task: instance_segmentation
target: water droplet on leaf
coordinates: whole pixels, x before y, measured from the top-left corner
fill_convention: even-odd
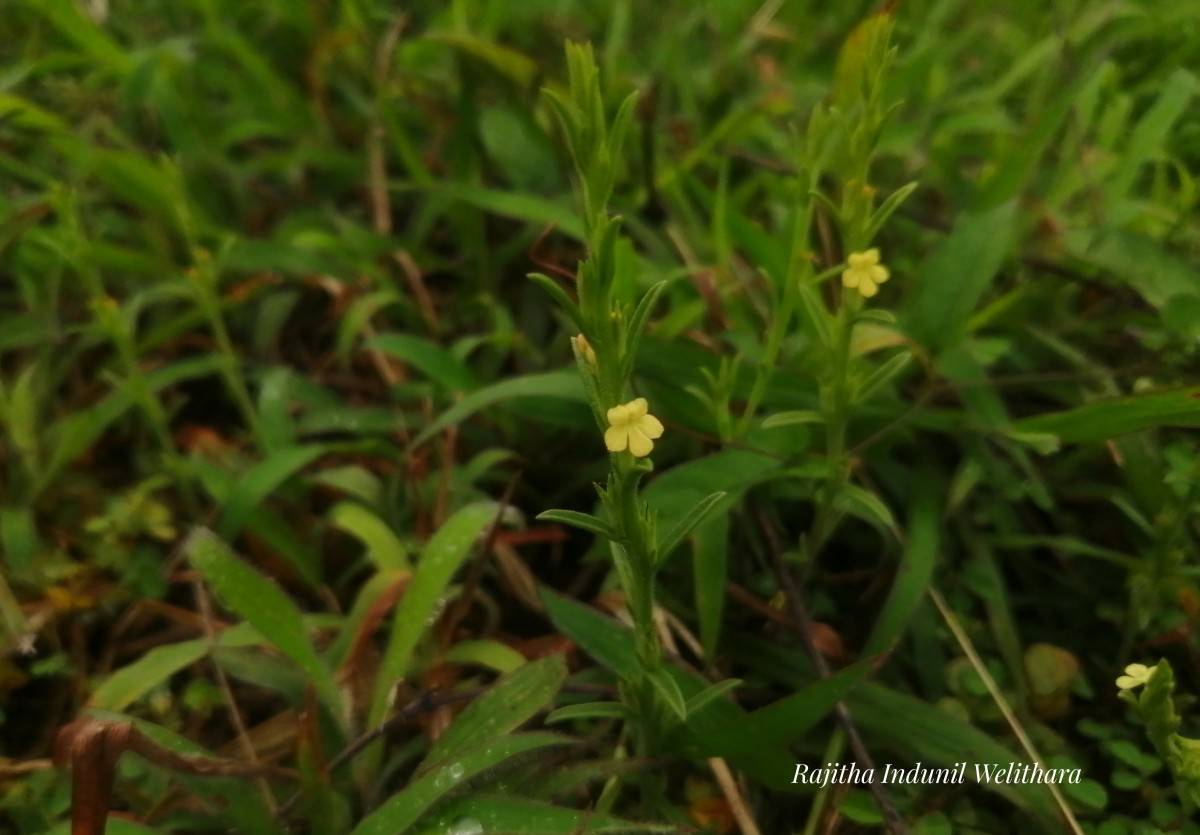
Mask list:
[[[464,817],[453,823],[446,833],[446,835],[483,835],[484,831],[482,824],[474,818]]]

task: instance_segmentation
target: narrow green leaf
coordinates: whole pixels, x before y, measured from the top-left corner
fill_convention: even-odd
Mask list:
[[[835,500],[835,505],[857,517],[900,538],[900,531],[890,510],[877,495],[855,485],[844,484]]]
[[[1057,97],[1047,105],[1032,110],[1032,123],[1019,133],[1019,140],[1010,144],[1006,152],[997,159],[981,189],[976,202],[978,208],[987,212],[1019,200],[1036,171],[1039,163],[1059,134],[1062,126],[1074,109],[1079,92],[1087,86],[1090,80],[1086,73],[1079,73],[1073,80],[1059,86],[1056,91]],[[1051,45],[1049,50],[1058,50],[1058,45]]]
[[[923,599],[937,562],[941,519],[941,509],[936,495],[930,485],[932,474],[919,472],[913,478],[915,495],[912,506],[903,558],[895,576],[886,602],[862,651],[865,655],[872,655],[889,650],[900,637],[914,611]]]
[[[577,305],[559,285],[551,278],[539,273],[530,273],[527,277],[544,290],[570,318],[580,332],[585,331],[585,325],[580,311]]]
[[[153,648],[136,661],[112,673],[94,691],[88,702],[91,708],[106,710],[123,711],[176,673],[186,668],[207,654],[209,645],[208,640],[196,639]],[[263,636],[247,623],[242,623],[222,632],[217,639],[217,645],[227,647],[247,646],[263,642]]]
[[[11,647],[14,642],[20,642],[26,634],[33,632],[22,608],[8,581],[8,577],[5,572],[0,572],[0,643],[7,647]]]
[[[798,294],[805,312],[807,322],[811,325],[825,351],[832,351],[834,346],[834,339],[830,315],[816,289],[808,284],[803,283],[798,286]]]
[[[582,382],[576,372],[549,372],[518,377],[501,381],[469,394],[434,420],[414,438],[410,448],[418,447],[449,427],[457,424],[484,408],[513,398],[532,397],[552,397],[579,403],[586,403]]]
[[[484,63],[510,80],[524,91],[531,91],[539,73],[538,65],[533,59],[514,49],[491,39],[476,36],[462,32],[446,32],[430,32],[423,37],[427,40],[445,44]]]
[[[1195,297],[1200,291],[1200,272],[1194,262],[1166,250],[1160,242],[1147,235],[1124,229],[1103,228],[1098,230],[1085,229],[1065,234],[1066,255],[1100,268],[1099,278],[1103,280],[1108,276],[1136,291],[1150,304],[1162,310],[1176,296]]]
[[[726,512],[750,487],[769,477],[782,466],[778,459],[762,454],[740,450],[725,450],[702,458],[694,459],[665,472],[647,485],[644,496],[651,509],[658,513],[658,524],[664,528],[673,528],[688,516],[700,502],[712,496],[715,490],[726,493],[709,512]]]
[[[207,642],[201,638],[153,648],[137,661],[112,674],[92,695],[89,704],[97,708],[118,711],[122,711],[175,674],[191,665],[207,654]]]
[[[377,504],[383,489],[382,481],[379,476],[359,464],[351,464],[322,470],[310,476],[312,482],[342,493],[348,494],[369,505]]]
[[[592,515],[564,509],[545,510],[537,516],[537,520],[558,522],[590,532],[612,541],[619,541],[619,536],[616,530],[607,522]]]
[[[165,156],[153,157],[135,151],[118,148],[101,149],[97,148],[89,158],[90,173],[113,195],[135,206],[144,214],[161,219],[181,234],[187,234],[181,206],[176,200],[170,184],[178,180],[180,175],[173,161]],[[193,211],[201,208],[193,201],[187,208]]]
[[[1067,443],[1083,443],[1100,441],[1127,433],[1161,426],[1200,427],[1200,388],[1186,388],[1125,397],[1094,401],[1073,409],[1017,420],[1012,425],[1013,430],[1028,434],[1050,434]]]
[[[36,480],[41,475],[42,436],[38,414],[39,410],[36,384],[42,377],[40,363],[32,362],[27,365],[7,392],[0,415],[10,438],[9,445],[30,476]]]
[[[328,513],[328,520],[334,527],[347,533],[357,539],[366,547],[368,555],[377,568],[384,570],[410,568],[407,550],[389,526],[372,511],[358,503],[347,501],[334,506]]]
[[[858,685],[871,670],[877,658],[865,658],[770,705],[745,715],[725,728],[693,735],[691,748],[704,756],[730,756],[736,754],[751,754],[767,740],[786,745],[798,739],[823,718]]]
[[[875,393],[898,377],[910,364],[912,360],[912,355],[906,351],[892,357],[874,370],[863,382],[855,394],[855,403],[861,403],[869,401]]]
[[[356,641],[382,595],[393,590],[401,591],[405,587],[411,572],[404,570],[381,570],[373,573],[359,589],[349,612],[343,616],[341,626],[332,644],[324,654],[331,667],[341,672]]]
[[[27,506],[4,505],[0,509],[0,548],[3,552],[3,561],[10,577],[20,578],[32,564],[41,546],[32,509]]]
[[[874,213],[869,222],[863,239],[872,242],[879,231],[890,217],[918,186],[918,182],[911,182],[900,188],[887,197]]]
[[[585,605],[561,595],[544,586],[539,589],[539,596],[555,626],[603,666],[623,678],[632,679],[637,676],[640,668],[633,650],[633,644],[630,632],[611,619]]]
[[[743,683],[741,679],[727,679],[720,682],[715,683],[696,694],[687,700],[686,715],[692,715],[697,713],[708,705],[735,689]]]
[[[204,528],[196,528],[183,545],[184,552],[227,608],[244,618],[268,641],[302,670],[313,682],[322,698],[336,717],[342,717],[341,696],[330,671],[319,658],[308,636],[301,613],[294,602],[276,585],[235,556],[216,535]]]
[[[58,339],[58,335],[52,327],[40,317],[32,314],[20,314],[9,311],[6,315],[5,329],[0,334],[0,353],[23,347],[50,343]],[[0,236],[0,249],[5,246],[12,232]]]
[[[523,665],[499,680],[486,692],[466,707],[430,749],[421,766],[422,770],[457,757],[464,750],[472,746],[513,732],[549,704],[559,692],[567,675],[566,663],[562,654],[554,654]]]
[[[344,433],[362,436],[372,435],[394,436],[399,428],[406,425],[404,415],[394,408],[384,407],[357,407],[340,404],[332,404],[301,413],[296,422],[297,435],[302,438],[333,433]]]
[[[865,683],[849,695],[848,702],[860,730],[877,745],[905,752],[910,759],[922,761],[941,767],[952,767],[961,762],[1007,764],[1022,759],[987,733],[974,727],[944,710],[880,685]],[[1061,832],[1060,815],[1049,791],[1044,784],[995,781],[985,781],[982,786],[1005,797],[1020,807],[1036,815],[1048,832]],[[968,765],[967,778],[974,779],[974,769]]]
[[[223,539],[231,541],[241,532],[253,510],[259,507],[267,496],[292,476],[327,452],[329,447],[323,445],[305,445],[283,449],[269,455],[239,478],[227,498],[216,530]]]
[[[639,302],[633,314],[630,319],[626,333],[626,343],[623,355],[623,361],[625,365],[624,373],[627,377],[632,371],[633,363],[637,355],[643,334],[646,321],[653,309],[655,304],[667,285],[667,281],[659,281],[649,289]]]
[[[341,318],[337,333],[335,353],[341,363],[347,363],[356,340],[367,328],[374,316],[387,307],[402,303],[402,297],[395,291],[388,289],[368,293],[354,300]]]
[[[469,392],[479,387],[479,381],[470,369],[445,349],[426,339],[395,332],[378,335],[366,341],[364,348],[383,352],[417,369],[447,392]]]
[[[503,673],[511,673],[526,664],[526,659],[521,653],[508,645],[495,640],[462,640],[457,642],[444,653],[445,662],[460,664],[476,664]]]
[[[686,700],[678,684],[665,668],[660,667],[644,671],[644,677],[648,680],[667,706],[671,708],[676,717],[681,721],[687,719],[687,705]]]
[[[290,368],[276,367],[267,371],[260,384],[257,403],[265,450],[268,454],[286,449],[295,443],[295,429],[292,413],[292,380],[295,375]]]
[[[371,724],[380,722],[386,713],[390,694],[396,682],[405,677],[412,654],[422,636],[432,624],[438,604],[457,569],[473,551],[486,527],[497,518],[497,504],[487,502],[469,505],[459,510],[450,517],[426,544],[411,580],[395,612],[392,632],[376,677],[376,687],[370,715]]]
[[[692,561],[694,582],[694,593],[699,633],[705,656],[710,661],[716,657],[723,624],[728,576],[730,519],[728,514],[721,514],[701,524],[696,530],[693,540],[695,544]]]
[[[630,718],[630,710],[620,702],[590,702],[579,704],[571,705],[552,711],[545,719],[546,724],[551,724],[568,721],[599,719],[617,719],[624,720]]]
[[[584,605],[542,587],[540,596],[555,626],[601,664],[622,678],[634,679],[640,669],[633,649],[634,640],[630,629]],[[788,782],[795,761],[785,744],[772,739],[765,739],[750,753],[730,756],[731,765],[778,791],[796,791]],[[689,715],[686,726],[681,726],[666,743],[671,750],[691,755],[691,740],[705,738],[733,725],[747,714],[730,700],[711,700],[698,714]],[[711,686],[710,682],[694,674],[669,666],[666,670],[674,679],[686,701]]]
[[[517,220],[525,221],[538,226],[553,226],[555,230],[579,241],[584,241],[584,232],[581,220],[570,208],[548,200],[524,194],[518,194],[498,189],[491,189],[460,183],[440,183],[421,190],[427,190],[431,197],[442,197],[466,203],[484,211]],[[407,187],[398,190],[408,191]]]
[[[94,61],[107,71],[120,74],[129,67],[131,52],[117,39],[87,16],[83,8],[65,0],[48,0],[30,7],[30,11],[44,18],[68,42],[72,44],[90,61]]]
[[[824,422],[824,416],[814,410],[794,410],[771,415],[763,420],[762,429],[768,429],[801,424],[820,424]]]
[[[983,297],[1012,248],[1017,222],[1016,201],[1009,201],[985,212],[964,216],[926,261],[914,273],[914,290],[901,321],[909,333],[920,342],[937,352],[952,346],[966,336],[968,319]]]
[[[722,490],[711,494],[702,499],[682,518],[677,522],[659,542],[657,551],[660,562],[664,561],[693,529],[704,520],[708,513],[728,494]]]
[[[404,835],[443,797],[492,768],[515,757],[551,747],[573,744],[570,738],[546,733],[527,733],[507,736],[489,741],[464,752],[454,762],[427,773],[409,783],[404,790],[395,795],[361,821],[351,835]]]
[[[1158,154],[1173,125],[1186,111],[1199,86],[1196,75],[1183,68],[1176,68],[1161,85],[1157,99],[1134,128],[1119,158],[1119,167],[1106,191],[1111,199],[1123,198],[1133,186],[1140,168]]]

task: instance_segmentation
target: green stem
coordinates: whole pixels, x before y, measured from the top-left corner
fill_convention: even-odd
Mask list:
[[[855,292],[843,294],[843,305],[835,317],[835,343],[833,355],[833,371],[828,384],[829,390],[825,419],[826,427],[826,444],[827,480],[820,498],[808,547],[806,564],[810,567],[814,565],[815,559],[833,533],[840,515],[836,510],[836,501],[849,480],[849,463],[847,455],[846,438],[850,408],[849,373],[854,319],[861,305],[861,297]]]
[[[616,505],[619,510],[617,526],[626,543],[625,556],[628,561],[627,577],[629,585],[625,592],[631,616],[634,622],[637,654],[643,671],[657,668],[661,661],[661,652],[654,621],[654,589],[656,570],[650,545],[647,541],[635,482],[631,479],[629,465],[621,459],[628,457],[628,453],[617,453],[614,468],[614,487],[618,492]]]

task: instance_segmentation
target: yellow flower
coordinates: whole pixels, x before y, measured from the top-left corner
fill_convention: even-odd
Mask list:
[[[635,457],[643,457],[649,455],[653,448],[653,440],[662,436],[664,429],[662,423],[656,418],[648,413],[648,404],[645,398],[638,398],[628,403],[608,409],[607,416],[610,426],[604,434],[607,449],[611,452],[619,452],[627,448]]]
[[[1139,663],[1129,664],[1125,669],[1125,675],[1119,676],[1116,680],[1116,684],[1120,690],[1132,690],[1140,686],[1147,684],[1155,669]]]
[[[887,281],[890,276],[889,270],[880,263],[880,253],[878,248],[872,248],[860,253],[850,253],[847,259],[848,267],[842,273],[842,282],[845,287],[858,289],[862,296],[868,298],[877,294],[878,285]]]

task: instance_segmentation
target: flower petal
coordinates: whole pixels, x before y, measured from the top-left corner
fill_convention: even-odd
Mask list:
[[[630,452],[637,457],[644,457],[650,454],[653,448],[653,441],[640,428],[636,428],[629,431],[628,436],[628,441]]]
[[[663,424],[657,418],[652,415],[647,414],[638,422],[638,428],[650,438],[655,439],[661,437],[664,431]]]
[[[859,285],[860,277],[860,271],[853,267],[843,271],[841,275],[843,286],[850,288],[854,288]]]
[[[871,267],[871,280],[877,284],[881,284],[887,281],[890,276],[890,271],[885,266],[879,265]]]
[[[622,426],[620,427],[614,426],[606,430],[604,436],[606,447],[608,451],[614,453],[622,451],[629,445],[630,431],[627,427]]]
[[[607,418],[611,426],[616,427],[628,423],[630,419],[629,414],[629,405],[625,404],[610,408],[607,412]]]
[[[640,419],[648,414],[648,403],[645,397],[638,397],[625,405],[631,421]]]
[[[864,280],[858,288],[859,291],[864,298],[870,298],[876,295],[878,291],[876,284],[870,280]]]

